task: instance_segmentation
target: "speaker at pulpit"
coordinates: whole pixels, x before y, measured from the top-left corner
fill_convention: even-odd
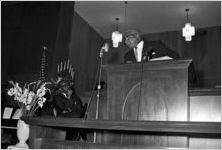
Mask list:
[[[103,68],[107,75],[107,99],[102,108],[105,115],[100,119],[121,120],[126,120],[169,121],[189,121],[188,108],[189,105],[188,100],[188,67],[192,61],[191,59],[185,60],[179,60],[173,60],[155,61],[143,63],[124,64],[114,65],[104,65]],[[111,135],[111,134],[106,137],[104,142],[116,142],[120,141],[120,144],[128,144],[128,142],[132,142],[141,144],[141,141],[145,141],[148,137],[151,142],[150,145],[156,146],[154,140],[152,144],[152,142],[151,137],[141,135],[138,137],[134,135],[133,136],[129,135]],[[163,136],[158,138],[160,140],[162,139],[163,146],[169,146],[170,141],[170,137],[164,138]],[[181,141],[177,142],[181,147],[186,146],[186,138],[182,137]],[[152,139],[157,139],[152,137]]]

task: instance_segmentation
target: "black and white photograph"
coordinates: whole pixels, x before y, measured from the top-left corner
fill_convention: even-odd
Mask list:
[[[221,33],[221,1],[130,1],[119,0],[115,1],[87,1],[83,0],[71,1],[5,1],[1,0],[1,149],[137,149],[221,149]]]

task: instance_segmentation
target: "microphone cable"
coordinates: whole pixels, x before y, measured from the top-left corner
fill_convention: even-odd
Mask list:
[[[155,53],[153,49],[152,49],[148,52],[148,56],[145,56],[145,58],[142,57],[141,60],[141,70],[140,81],[139,98],[138,108],[137,115],[137,120],[139,120],[140,111],[141,97],[143,80],[144,66],[144,62],[146,62],[146,58],[148,62],[152,57],[152,54]]]
[[[139,79],[140,84],[139,91],[139,100],[138,105],[137,116],[137,120],[139,120],[140,106],[141,100],[142,86],[143,77],[144,67],[144,63],[142,59],[141,65],[141,69],[140,74],[141,72],[140,77],[140,81]]]

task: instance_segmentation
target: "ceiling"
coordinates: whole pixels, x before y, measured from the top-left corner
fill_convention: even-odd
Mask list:
[[[189,18],[191,22],[196,28],[200,28],[216,26],[221,26],[221,1],[128,1],[127,6],[124,1],[75,1],[75,11],[92,27],[104,38],[110,38],[111,32],[117,28],[117,22],[115,19],[116,17],[120,18],[118,24],[118,28],[120,32],[124,32],[126,26],[127,29],[139,29],[143,34],[181,30],[184,25],[186,21],[186,14],[185,9],[188,8],[190,9],[189,14]],[[125,23],[125,6],[126,8],[126,18],[127,18]]]

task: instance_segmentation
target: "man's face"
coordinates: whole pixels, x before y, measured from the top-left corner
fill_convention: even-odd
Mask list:
[[[139,42],[138,36],[137,38],[136,35],[129,35],[125,37],[125,41],[126,45],[130,48],[135,48]]]

